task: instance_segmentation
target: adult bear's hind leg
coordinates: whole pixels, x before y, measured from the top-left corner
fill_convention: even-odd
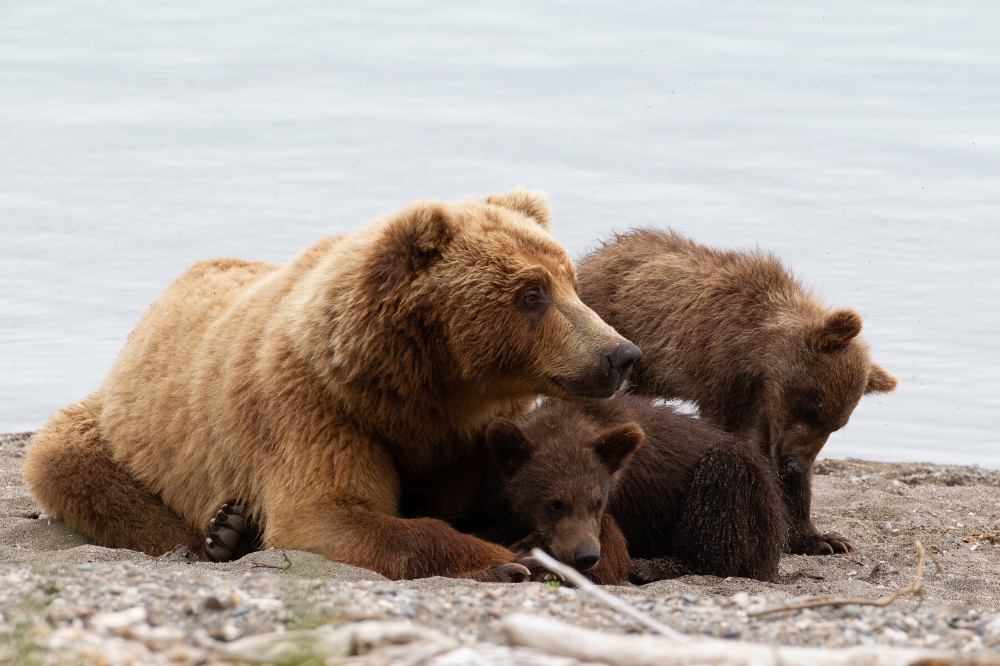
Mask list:
[[[200,556],[204,546],[204,535],[191,528],[155,495],[142,487],[110,457],[99,436],[97,426],[97,405],[89,398],[63,408],[35,435],[25,460],[24,477],[33,494],[46,511],[101,546],[135,550],[159,556],[181,543]]]

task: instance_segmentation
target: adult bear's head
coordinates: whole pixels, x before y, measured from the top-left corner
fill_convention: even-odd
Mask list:
[[[568,399],[607,398],[620,388],[642,353],[581,302],[575,290],[575,269],[567,253],[548,232],[549,210],[543,193],[517,189],[507,193],[457,202],[419,201],[376,222],[364,264],[366,292],[375,299],[372,313],[381,329],[392,331],[406,341],[393,361],[410,367],[400,373],[422,373],[429,384],[436,382],[487,393],[496,398],[514,398],[542,394]]]

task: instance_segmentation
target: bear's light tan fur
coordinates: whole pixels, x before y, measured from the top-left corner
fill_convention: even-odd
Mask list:
[[[614,369],[612,351],[633,347],[580,302],[574,290],[575,270],[563,248],[547,233],[548,207],[539,193],[517,191],[449,204],[422,200],[346,235],[319,240],[286,265],[230,259],[203,260],[185,271],[146,310],[100,388],[88,398],[58,412],[38,434],[26,460],[25,477],[44,508],[103,545],[161,552],[196,538],[221,504],[238,497],[262,526],[264,545],[307,549],[397,578],[443,575],[490,578],[487,569],[514,558],[507,549],[461,534],[435,518],[399,518],[400,492],[476,453],[485,426],[492,418],[520,416],[540,394],[573,399],[608,396],[617,389],[632,363]]]

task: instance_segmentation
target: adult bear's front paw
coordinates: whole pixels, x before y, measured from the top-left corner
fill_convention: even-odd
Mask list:
[[[811,535],[793,541],[790,550],[791,554],[814,555],[846,554],[859,551],[851,540],[835,532]]]
[[[248,508],[244,505],[232,502],[224,504],[209,522],[205,542],[205,553],[211,561],[224,562],[238,559],[258,549],[260,545],[260,533],[250,518]]]

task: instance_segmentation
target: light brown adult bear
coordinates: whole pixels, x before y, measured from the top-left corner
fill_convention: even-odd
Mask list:
[[[775,462],[781,478],[791,521],[789,547],[793,553],[818,554],[855,549],[850,542],[837,534],[820,534],[810,519],[811,472],[814,461],[831,433],[844,427],[863,394],[888,392],[896,388],[896,379],[870,359],[867,345],[858,339],[863,322],[852,309],[830,310],[804,289],[776,258],[768,254],[717,250],[700,245],[672,232],[637,230],[620,236],[584,258],[578,266],[580,298],[618,331],[640,346],[644,355],[631,377],[636,394],[695,401],[701,415],[759,445]]]
[[[618,389],[641,352],[582,304],[574,291],[575,270],[566,252],[546,231],[550,214],[542,194],[518,190],[481,201],[420,201],[346,235],[321,239],[286,265],[224,258],[197,263],[175,280],[145,312],[99,390],[56,413],[37,435],[26,460],[25,479],[44,508],[101,545],[162,553],[180,542],[200,551],[207,521],[226,500],[239,499],[262,530],[264,546],[306,549],[398,579],[438,575],[495,580],[506,577],[513,554],[505,548],[459,533],[440,519],[404,519],[397,514],[401,488],[422,488],[421,481],[476,451],[489,420],[521,415],[541,393],[571,399],[608,397]]]

